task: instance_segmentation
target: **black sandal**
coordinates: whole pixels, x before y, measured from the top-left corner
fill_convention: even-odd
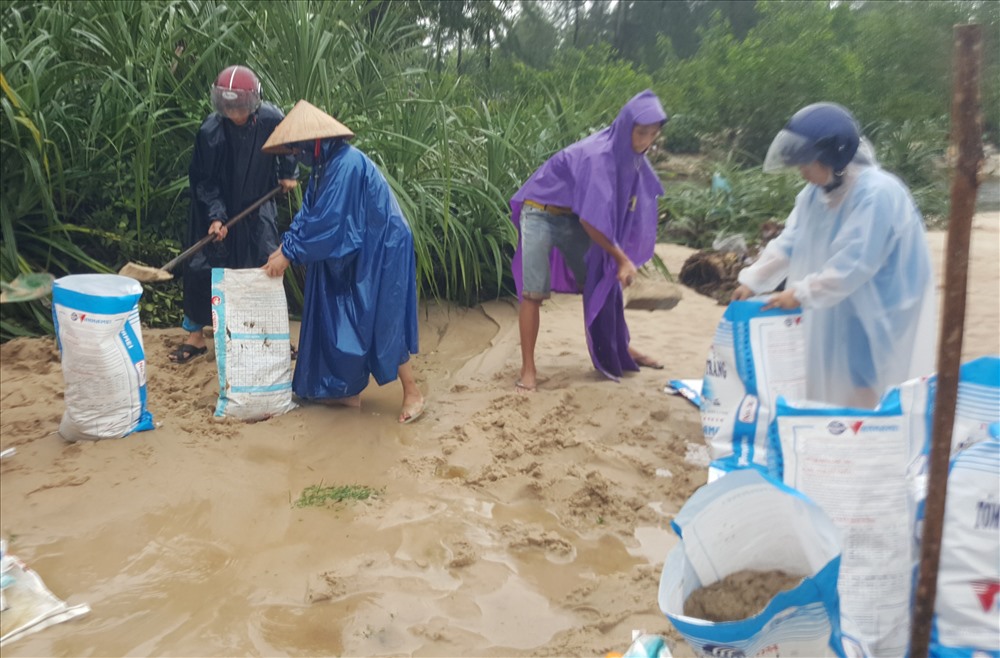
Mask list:
[[[207,346],[199,348],[185,342],[174,351],[170,353],[169,358],[172,363],[185,364],[191,360],[206,353],[208,348]]]

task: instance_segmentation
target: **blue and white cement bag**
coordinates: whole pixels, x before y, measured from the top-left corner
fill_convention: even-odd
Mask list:
[[[145,361],[138,307],[143,288],[135,279],[111,274],[84,274],[62,277],[53,283],[53,315],[65,386],[64,398],[66,407],[59,428],[59,434],[69,441],[121,438],[133,432],[153,429],[153,419],[146,407],[147,397]]]
[[[778,309],[761,310],[766,300],[732,301],[718,326],[707,360],[701,395],[701,416],[704,435],[714,462],[710,479],[718,473],[754,464],[762,467],[767,464],[768,428],[774,416],[775,402],[780,395],[795,399],[804,397],[806,392],[806,356],[801,312]]]
[[[282,277],[269,277],[262,269],[231,269],[213,268],[212,273],[212,316],[220,390],[215,415],[255,421],[283,414],[297,406],[292,400],[291,380],[292,376],[290,338],[287,306]]]
[[[931,656],[1000,658],[1000,464],[997,455],[997,436],[1000,423],[1000,357],[988,356],[965,362],[960,368],[952,438],[952,459],[949,475],[935,610],[930,650]],[[911,492],[917,511],[916,552],[921,538],[927,484],[926,480],[937,386],[937,375],[902,383],[899,392],[911,436],[920,454],[911,466],[912,480]]]
[[[992,423],[1000,421],[1000,357],[988,355],[962,364],[959,371],[958,393],[952,437],[952,455],[963,448],[988,438],[988,428]],[[937,375],[908,381],[899,386],[901,404],[910,424],[909,431],[913,436],[913,442],[929,454],[937,387]]]
[[[819,505],[842,533],[843,546],[839,583],[840,603],[844,616],[856,623],[862,638],[875,656],[903,656],[908,645],[913,566],[918,556],[914,543],[916,508],[909,493],[911,465],[919,455],[919,448],[910,440],[896,390],[887,394],[876,410],[849,408],[780,399],[771,432],[770,471]]]
[[[671,523],[681,542],[670,552],[663,567],[658,596],[659,607],[699,656],[799,656],[813,658],[823,656],[865,656],[864,644],[842,633],[837,584],[840,562],[840,544],[837,529],[820,508],[798,492],[766,477],[755,469],[733,470],[695,492]],[[742,570],[767,571],[779,570],[805,578],[797,587],[777,594],[762,612],[742,621],[715,622],[684,616],[684,604],[693,592]]]
[[[958,453],[950,464],[934,615],[932,625],[930,655],[945,658],[1000,658],[1000,440],[996,437],[998,424],[993,424],[993,436]]]

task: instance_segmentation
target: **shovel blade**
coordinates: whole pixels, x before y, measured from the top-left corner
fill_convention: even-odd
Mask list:
[[[23,302],[47,297],[51,292],[55,277],[51,274],[43,272],[44,273],[31,273],[18,275],[10,283],[1,283],[0,303]]]
[[[170,280],[174,277],[169,271],[159,268],[141,265],[130,262],[124,265],[119,272],[119,275],[129,277],[137,280],[141,282],[158,282]]]

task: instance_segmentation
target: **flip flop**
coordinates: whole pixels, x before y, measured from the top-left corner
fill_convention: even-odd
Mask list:
[[[426,408],[426,401],[421,402],[420,407],[416,411],[409,415],[404,419],[397,421],[401,424],[409,424],[415,421],[420,418],[423,414]]]
[[[208,348],[207,346],[199,348],[185,342],[174,351],[170,353],[170,362],[178,364],[186,364],[191,360],[206,353]]]
[[[524,384],[519,380],[515,382],[515,389],[519,391],[528,392],[535,392],[538,388],[535,386],[528,386]]]

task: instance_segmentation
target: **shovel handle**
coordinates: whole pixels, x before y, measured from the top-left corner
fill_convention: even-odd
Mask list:
[[[215,240],[216,236],[212,234],[208,234],[181,253],[176,257],[164,265],[161,269],[167,271],[171,271],[179,264],[202,249],[210,242]],[[283,188],[279,185],[254,202],[225,223],[224,228],[228,229],[241,220],[256,210],[262,205],[278,194]]]

